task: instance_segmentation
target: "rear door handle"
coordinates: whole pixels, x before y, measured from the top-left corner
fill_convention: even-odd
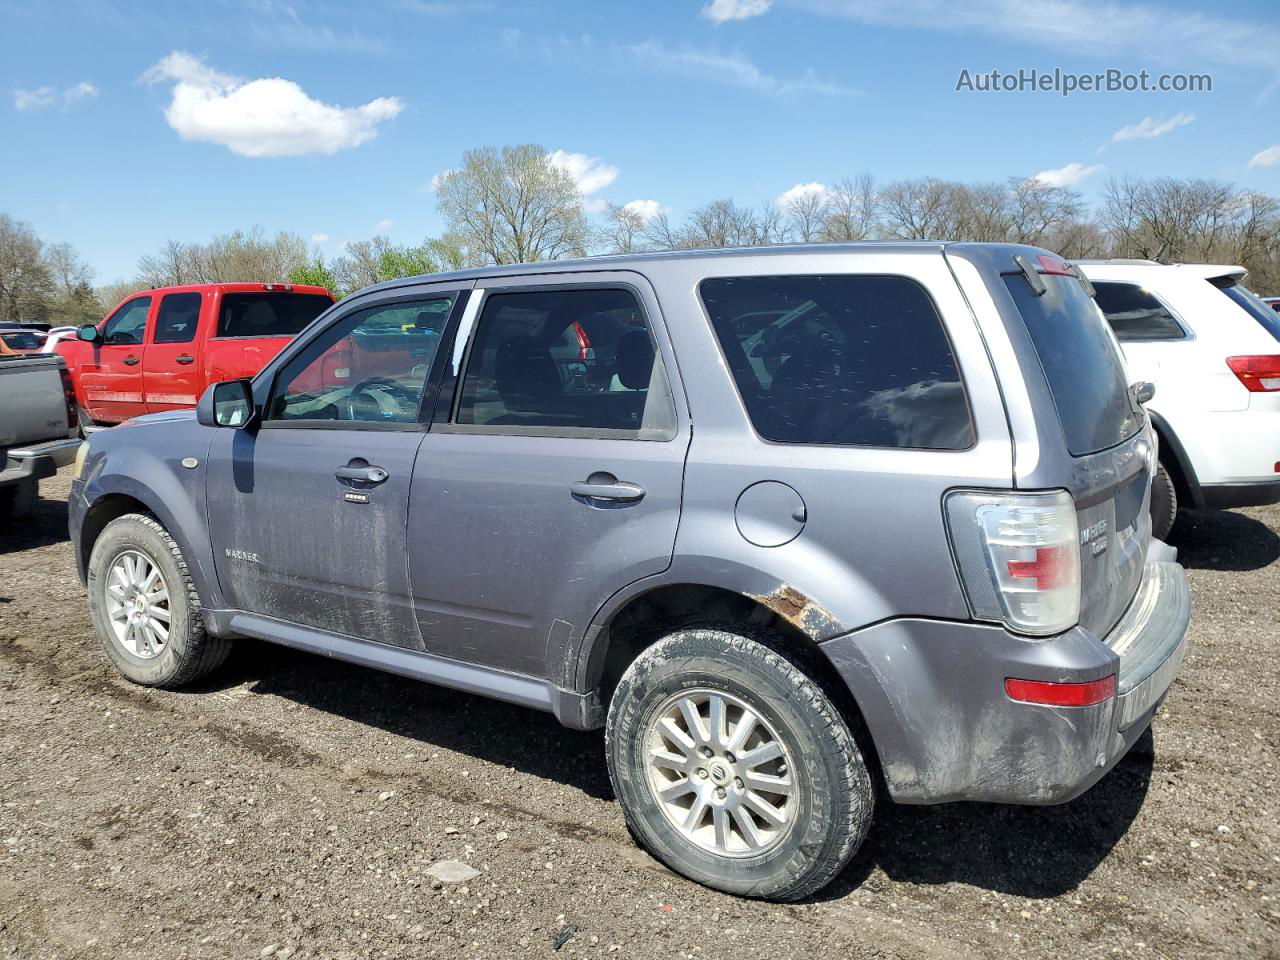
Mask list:
[[[381,484],[389,478],[389,473],[383,468],[376,466],[354,466],[348,465],[337,469],[335,475],[339,480],[357,481],[372,484]]]
[[[640,501],[647,492],[639,485],[625,481],[619,481],[613,474],[603,473],[594,473],[585,481],[573,483],[570,488],[574,496],[589,500],[600,500],[623,503]]]
[[[132,366],[138,364],[141,360],[137,357],[133,356],[129,356],[124,358],[122,362],[126,365]]]
[[[175,359],[177,363],[185,365],[193,363],[195,358],[189,355],[178,355]]]

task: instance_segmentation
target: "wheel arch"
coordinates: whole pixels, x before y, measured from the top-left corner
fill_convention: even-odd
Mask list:
[[[1204,506],[1204,499],[1196,471],[1185,448],[1165,418],[1152,410],[1147,411],[1158,439],[1161,453],[1160,459],[1169,471],[1180,499],[1191,507],[1200,508]]]

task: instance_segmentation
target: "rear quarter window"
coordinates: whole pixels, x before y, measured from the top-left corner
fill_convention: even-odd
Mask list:
[[[753,426],[760,436],[774,442],[946,450],[962,450],[974,445],[975,435],[966,394],[954,354],[934,304],[923,288],[908,278],[895,276],[821,275],[705,279],[698,289]]]
[[[1166,305],[1148,290],[1138,284],[1106,281],[1094,281],[1097,303],[1120,342],[1131,342],[1186,339],[1186,333]]]
[[[1222,292],[1251,316],[1275,338],[1280,341],[1280,315],[1244,286],[1236,282],[1220,286]]]
[[[1023,274],[1012,274],[1002,277],[1032,340],[1063,429],[1066,443],[1072,456],[1082,456],[1111,447],[1134,435],[1143,424],[1132,403],[1122,361],[1092,300],[1076,277],[1043,274],[1046,293],[1036,297]]]

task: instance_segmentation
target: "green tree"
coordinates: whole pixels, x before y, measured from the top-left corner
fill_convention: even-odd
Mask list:
[[[332,270],[324,262],[321,258],[317,257],[314,261],[303,266],[296,267],[289,273],[287,278],[289,283],[300,285],[320,286],[327,289],[336,296],[340,296],[340,291]]]

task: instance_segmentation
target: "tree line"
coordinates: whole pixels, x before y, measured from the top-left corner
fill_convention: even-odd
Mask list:
[[[325,286],[340,296],[384,280],[479,265],[533,262],[576,256],[801,242],[934,239],[1029,243],[1053,249],[1068,258],[1119,257],[1241,264],[1250,270],[1249,284],[1260,293],[1280,293],[1280,202],[1274,197],[1221,181],[1193,178],[1112,178],[1097,205],[1090,207],[1077,190],[1031,178],[969,183],[931,177],[880,182],[867,173],[830,184],[800,184],[776,200],[747,206],[731,198],[710,200],[679,219],[653,204],[608,205],[592,211],[572,175],[539,146],[523,145],[469,150],[459,167],[436,178],[435,194],[445,233],[416,245],[395,244],[384,235],[347,243],[331,258],[297,234],[238,231],[203,242],[170,241],[139,260],[137,275],[130,281],[94,288],[92,271],[68,243],[45,244],[29,226],[0,213],[0,320],[42,320],[56,324],[94,321],[126,294],[140,288],[199,282],[287,282]]]

